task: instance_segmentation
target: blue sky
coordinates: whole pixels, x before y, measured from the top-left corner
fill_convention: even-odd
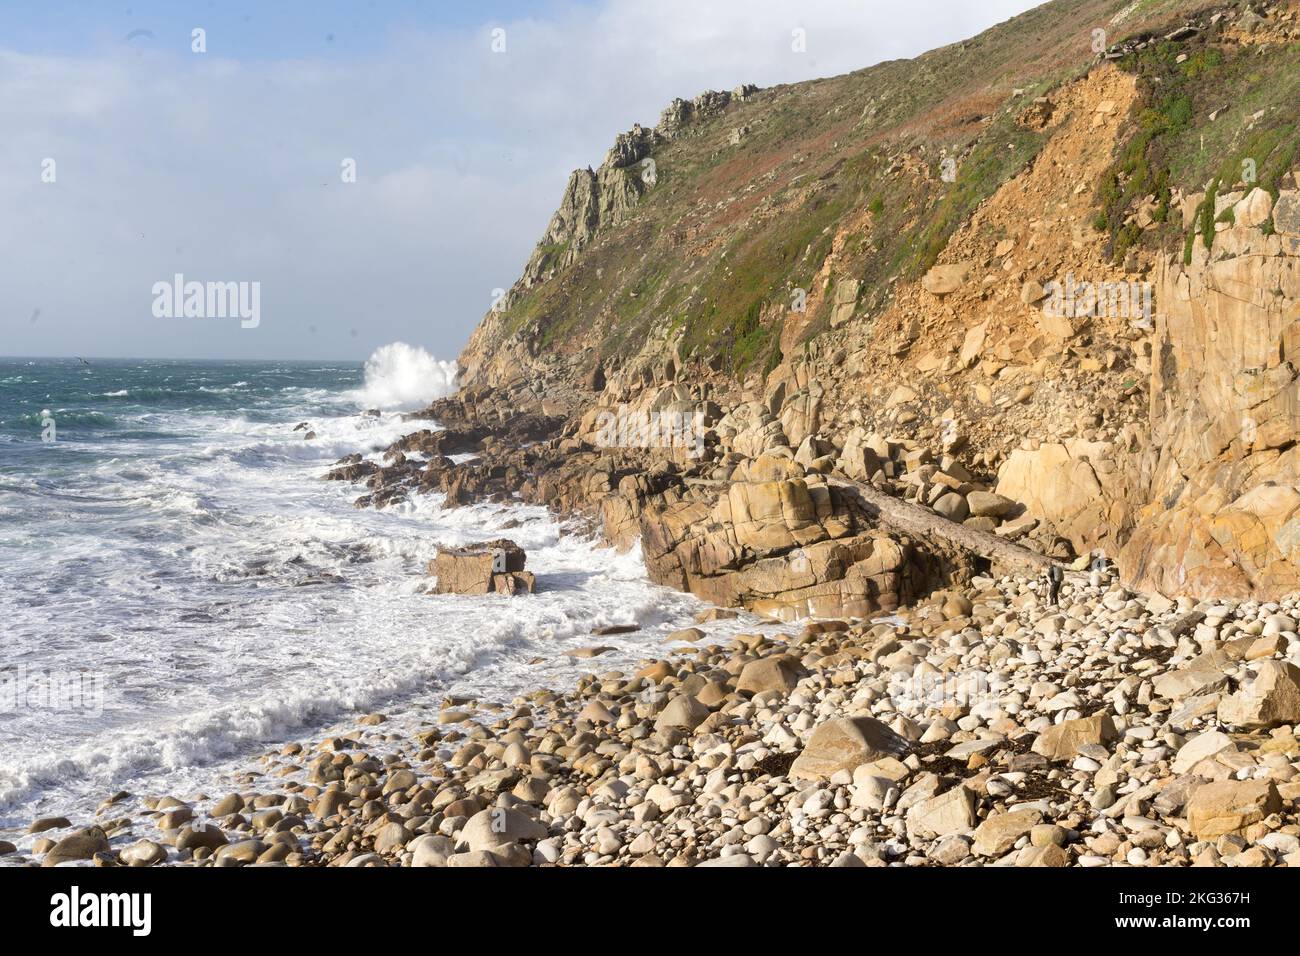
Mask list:
[[[188,47],[193,27],[204,27],[210,39],[209,51],[248,60],[307,57],[342,58],[382,53],[391,39],[405,31],[477,27],[491,19],[513,21],[530,17],[553,17],[560,8],[581,8],[579,3],[562,4],[518,1],[483,3],[470,0],[263,0],[256,2],[161,0],[109,3],[102,0],[8,0],[0,9],[0,37],[7,48],[28,53],[60,52],[79,56],[108,52],[128,38],[132,47]]]
[[[594,0],[564,3],[289,0],[261,2],[91,2],[84,0],[5,0],[0,15],[0,354],[213,358],[363,359],[387,342],[404,341],[453,359],[492,301],[493,291],[513,283],[576,166],[597,165],[616,134],[637,122],[652,125],[671,98],[753,82],[764,86],[840,73],[962,39],[1033,5],[1029,0],[914,0],[906,5],[870,0]],[[260,322],[253,329],[231,319],[159,318],[151,311],[154,285],[179,273],[192,281],[260,283]],[[191,52],[193,28],[205,30],[206,52]],[[790,48],[794,28],[806,30],[807,52]],[[505,51],[491,49],[493,29],[505,30]],[[356,182],[343,181],[347,163],[355,163]]]

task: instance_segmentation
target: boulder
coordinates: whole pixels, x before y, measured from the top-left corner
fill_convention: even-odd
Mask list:
[[[1186,810],[1189,829],[1198,840],[1212,840],[1228,834],[1242,834],[1246,828],[1281,809],[1282,802],[1274,783],[1268,780],[1226,781],[1205,784],[1194,790],[1187,803]]]
[[[1288,661],[1262,660],[1255,665],[1255,677],[1242,685],[1238,692],[1222,700],[1218,708],[1218,718],[1223,724],[1248,729],[1259,729],[1300,722],[1300,669]]]
[[[454,843],[447,837],[442,835],[422,834],[407,844],[407,849],[412,852],[411,867],[446,867],[448,858],[454,854]]]
[[[880,721],[869,717],[835,718],[817,725],[804,748],[789,770],[790,779],[827,779],[840,770],[852,771],[860,765],[885,757],[907,754],[909,748],[906,740]]]
[[[954,491],[950,491],[945,493],[936,500],[933,506],[934,511],[955,522],[962,522],[969,516],[969,510],[966,498]]]
[[[1006,516],[1016,508],[1016,502],[1004,496],[991,492],[975,490],[968,493],[966,499],[970,514],[977,517],[990,517],[1001,518]]]
[[[1028,834],[1042,819],[1041,811],[1030,808],[991,815],[975,829],[973,849],[979,855],[989,857],[999,857],[1010,851],[1017,841]]]
[[[97,826],[92,826],[77,831],[60,840],[48,851],[42,862],[42,866],[51,867],[63,862],[91,859],[97,853],[108,852],[110,847],[107,837],[103,829]]]
[[[907,811],[906,824],[909,835],[925,839],[969,833],[976,823],[975,802],[975,793],[963,785],[959,785],[943,793],[916,803]]]
[[[1182,668],[1164,673],[1153,680],[1153,689],[1158,696],[1175,701],[1195,695],[1209,694],[1228,687],[1229,680],[1222,668],[1228,661],[1221,652],[1211,652],[1194,659]]]
[[[122,862],[129,867],[147,867],[165,861],[168,855],[166,848],[148,839],[141,839],[121,851],[119,855]]]
[[[490,850],[495,847],[525,841],[543,840],[547,835],[547,828],[520,811],[504,807],[495,806],[479,811],[466,822],[460,834],[461,841],[468,845],[470,851]]]
[[[1237,751],[1237,745],[1228,735],[1218,731],[1206,731],[1188,740],[1178,751],[1171,765],[1171,769],[1177,774],[1186,774],[1202,761],[1225,751]]]
[[[796,660],[786,655],[777,654],[747,663],[740,674],[736,687],[738,691],[752,695],[774,691],[786,696],[794,689],[799,679],[800,666]]]
[[[1077,756],[1080,748],[1089,744],[1102,745],[1114,740],[1119,735],[1109,714],[1100,713],[1088,717],[1065,721],[1055,725],[1042,732],[1035,740],[1032,746],[1033,751],[1053,761],[1067,761]]]
[[[437,578],[436,593],[483,594],[498,592],[510,594],[526,592],[531,593],[533,586],[532,575],[524,573],[525,551],[513,542],[504,538],[459,548],[440,549],[428,571]]]
[[[211,824],[200,824],[183,826],[176,836],[174,845],[177,850],[193,850],[201,848],[214,849],[226,845],[229,841],[221,829]]]
[[[711,712],[696,698],[688,694],[680,694],[667,704],[654,723],[657,731],[669,728],[680,728],[690,731],[706,720]]]
[[[957,263],[934,266],[923,278],[922,285],[925,290],[935,295],[947,295],[957,290],[967,279],[974,266],[974,261],[963,261]]]

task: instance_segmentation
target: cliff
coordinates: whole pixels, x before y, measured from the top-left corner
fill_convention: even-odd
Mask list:
[[[1300,563],[1300,480],[1295,449],[1298,219],[1296,178],[1300,19],[1298,4],[1055,0],[965,42],[848,75],[762,90],[749,86],[672,102],[656,126],[621,134],[598,168],[575,171],[521,278],[475,332],[462,357],[460,409],[555,416],[568,450],[608,451],[603,419],[693,422],[707,455],[687,466],[689,493],[668,502],[615,484],[593,506],[620,544],[641,535],[654,574],[722,601],[809,612],[808,602],[866,558],[861,536],[882,530],[861,515],[838,533],[843,501],[775,489],[771,505],[797,527],[820,523],[819,541],[853,539],[802,586],[747,570],[756,562],[796,551],[796,538],[756,551],[735,539],[727,486],[767,481],[858,481],[983,533],[1000,533],[1067,562],[1104,552],[1131,586],[1177,595],[1273,598],[1296,589]],[[700,548],[729,526],[731,556],[699,564]],[[972,513],[970,494],[995,494],[1010,503],[1001,515]],[[906,554],[888,572],[906,579]]]

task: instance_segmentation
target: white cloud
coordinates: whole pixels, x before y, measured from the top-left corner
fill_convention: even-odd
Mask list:
[[[670,98],[750,82],[768,85],[839,73],[962,38],[1031,5],[1027,0],[915,0],[907,5],[819,0],[709,3],[696,0],[612,1],[595,8],[566,8],[551,18],[506,22],[507,53],[489,52],[489,15],[478,29],[398,34],[385,54],[363,60],[249,61],[129,50],[82,59],[0,53],[0,256],[7,277],[0,287],[0,353],[224,357],[363,357],[388,340],[416,341],[443,357],[454,356],[487,307],[493,287],[510,285],[553,210],[572,167],[597,164],[616,133],[636,122],[653,123]],[[151,318],[151,283],[178,271],[196,279],[259,280],[263,287],[263,321],[258,330]],[[338,174],[345,156],[357,160],[358,183],[345,185]],[[44,157],[57,160],[57,184],[39,182]],[[793,28],[807,30],[807,53],[791,52]]]

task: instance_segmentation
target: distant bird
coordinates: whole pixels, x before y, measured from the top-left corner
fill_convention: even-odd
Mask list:
[[[90,367],[90,363],[82,357],[77,357],[77,360],[84,366]]]

